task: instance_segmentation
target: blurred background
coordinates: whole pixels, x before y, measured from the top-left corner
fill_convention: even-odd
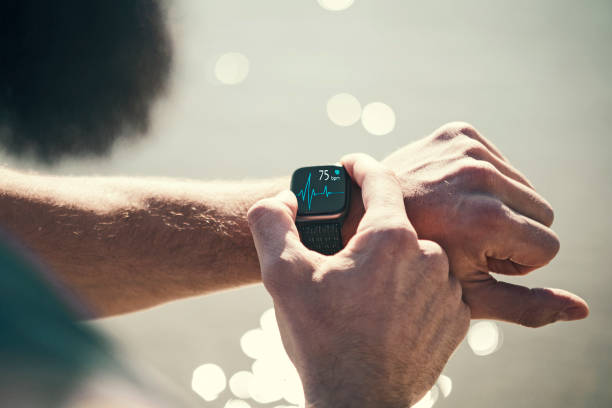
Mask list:
[[[0,154],[0,160],[11,166],[61,174],[161,176],[232,180],[287,176],[298,166],[335,162],[345,153],[361,150],[381,159],[399,147],[425,136],[444,123],[455,120],[469,121],[504,152],[556,209],[555,230],[561,238],[562,250],[550,265],[519,280],[528,285],[565,288],[587,299],[592,315],[584,321],[557,324],[534,330],[502,323],[474,322],[468,338],[449,362],[442,378],[421,405],[447,407],[612,407],[612,302],[608,253],[611,242],[612,154],[612,2],[608,0],[581,2],[562,0],[475,1],[325,0],[175,0],[169,3],[168,16],[175,46],[175,58],[169,94],[157,104],[150,136],[137,142],[119,141],[108,159],[66,160],[51,168]],[[274,332],[271,300],[260,284],[215,295],[176,302],[142,312],[91,323],[110,335],[128,354],[168,378],[195,406],[240,408],[290,405],[295,398],[266,394],[266,383],[259,388],[248,384],[264,374],[251,365],[266,353],[265,334]]]

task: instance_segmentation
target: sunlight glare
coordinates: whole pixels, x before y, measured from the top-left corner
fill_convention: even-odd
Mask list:
[[[438,398],[439,392],[438,388],[434,385],[431,390],[428,391],[417,403],[412,406],[412,408],[430,408],[434,405]]]
[[[473,324],[470,328],[467,335],[467,341],[474,354],[481,356],[489,355],[496,351],[500,345],[500,331],[496,323],[492,321],[480,321]]]
[[[374,102],[365,106],[363,109],[361,118],[363,126],[367,132],[373,135],[380,136],[385,135],[394,130],[396,122],[395,114],[391,107],[381,102]]]
[[[347,93],[340,93],[330,98],[327,103],[327,114],[332,123],[343,127],[350,126],[357,122],[360,119],[362,111],[360,102],[354,96]]]
[[[248,386],[250,382],[253,378],[253,374],[249,371],[238,371],[230,378],[229,382],[229,386],[232,393],[238,398],[249,398]]]
[[[202,397],[206,401],[214,401],[218,396],[226,387],[226,377],[222,368],[215,364],[204,364],[194,369],[192,377],[192,385],[191,383],[192,390]]]
[[[221,55],[218,59],[215,65],[215,77],[222,83],[228,85],[235,85],[244,81],[249,73],[250,65],[248,58],[243,54],[235,52],[231,52]]]
[[[229,399],[224,406],[224,408],[251,408],[251,405],[247,402],[243,400],[237,399]]]
[[[317,0],[320,6],[325,9],[331,11],[339,11],[344,10],[350,7],[354,2],[354,0]]]
[[[256,359],[262,356],[264,352],[266,345],[266,337],[264,331],[260,329],[254,329],[248,331],[241,337],[240,342],[241,347],[244,353],[249,357]]]
[[[451,378],[445,375],[441,374],[436,383],[436,384],[444,398],[448,397],[450,394],[452,390],[452,382]]]

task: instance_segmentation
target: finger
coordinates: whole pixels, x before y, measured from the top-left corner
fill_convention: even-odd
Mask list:
[[[296,251],[302,251],[306,249],[300,242],[299,234],[295,225],[295,219],[298,206],[296,196],[291,191],[286,190],[271,198],[260,200],[249,209],[247,216],[262,269],[278,260],[283,252],[289,249]]]
[[[460,132],[464,135],[469,137],[479,142],[485,146],[491,153],[500,159],[504,161],[508,162],[508,160],[496,146],[486,138],[479,133],[474,127],[468,124],[464,124],[464,126],[460,126]]]
[[[525,275],[538,268],[538,266],[530,266],[522,265],[513,261],[509,259],[499,259],[488,257],[487,262],[488,271],[508,275]]]
[[[474,141],[472,146],[466,149],[465,155],[474,159],[488,162],[494,165],[501,173],[531,189],[536,189],[531,183],[521,172],[516,169],[508,162],[499,158],[499,157],[493,154],[490,149],[486,148],[481,142]]]
[[[408,222],[403,199],[403,194],[399,182],[394,173],[366,154],[350,154],[341,160],[348,173],[361,190],[365,213],[358,227],[358,232],[371,227],[392,226],[400,225],[408,228],[414,232],[412,225]]]
[[[470,307],[473,319],[493,319],[511,322],[530,327],[538,327],[561,320],[568,321],[582,319],[588,316],[589,310],[587,303],[576,295],[560,289],[544,288],[536,288],[532,289],[525,287],[497,281],[491,277],[489,281],[476,283],[472,286],[464,287],[463,294],[464,299]]]
[[[554,219],[554,212],[551,205],[541,196],[534,190],[511,178],[503,174],[489,162],[480,161],[478,165],[473,166],[472,172],[468,172],[469,178],[469,182],[474,190],[484,190],[496,196],[505,204],[517,212],[523,215],[539,222],[547,226],[551,226]]]
[[[544,266],[554,258],[558,252],[560,245],[558,237],[551,229],[536,221],[517,213],[498,200],[491,197],[481,196],[469,198],[477,202],[466,204],[471,207],[477,222],[466,220],[470,225],[471,230],[477,232],[477,236],[482,236],[483,240],[473,242],[475,252],[479,250],[484,264],[489,267],[498,265],[498,263],[486,261],[491,259],[508,260],[528,268],[514,269],[495,268],[495,272],[514,274],[524,274],[538,267]]]

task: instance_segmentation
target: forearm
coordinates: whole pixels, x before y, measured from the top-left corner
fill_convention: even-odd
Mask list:
[[[59,280],[85,301],[100,316],[122,313],[144,308],[175,299],[257,282],[260,278],[259,266],[245,214],[251,204],[261,198],[275,194],[287,185],[287,180],[230,183],[161,179],[86,177],[59,177],[24,174],[0,168],[0,225],[32,249],[52,270]]]

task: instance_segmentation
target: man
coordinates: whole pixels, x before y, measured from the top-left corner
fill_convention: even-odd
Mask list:
[[[436,130],[431,136],[395,152],[380,164],[365,156],[349,156],[342,161],[355,180],[352,208],[342,233],[347,248],[334,257],[322,257],[301,247],[293,223],[296,202],[286,192],[274,199],[265,199],[287,188],[287,178],[241,184],[123,178],[53,177],[0,169],[0,224],[48,266],[47,270],[17,254],[24,253],[5,237],[1,253],[3,314],[0,356],[6,363],[0,376],[0,397],[14,406],[62,405],[75,398],[80,402],[93,386],[95,396],[105,401],[117,397],[95,387],[103,377],[118,378],[110,389],[129,383],[123,396],[154,406],[157,398],[147,398],[98,336],[73,322],[79,316],[105,316],[129,312],[183,297],[199,295],[263,280],[274,299],[284,344],[300,373],[310,406],[355,406],[350,398],[359,398],[359,406],[391,406],[411,404],[430,387],[467,328],[468,304],[472,318],[493,318],[535,327],[557,321],[583,318],[589,313],[585,301],[570,293],[554,289],[530,289],[496,281],[488,272],[522,275],[548,263],[559,249],[558,239],[550,228],[553,216],[551,207],[489,141],[466,123],[453,123]],[[164,11],[157,2],[142,0],[112,7],[102,2],[61,1],[48,4],[12,1],[3,2],[0,44],[4,57],[0,70],[0,141],[14,154],[31,153],[50,163],[65,154],[93,154],[107,151],[116,135],[145,133],[152,99],[162,94],[171,62],[171,45],[164,27]]]
[[[2,223],[53,268],[61,280],[89,305],[94,316],[106,316],[136,310],[186,296],[193,296],[260,281],[260,272],[246,217],[247,209],[259,199],[273,195],[288,186],[288,179],[240,183],[209,183],[153,179],[73,177],[56,177],[28,174],[2,169],[0,180]],[[571,320],[585,317],[586,307],[583,301],[568,292],[554,289],[530,289],[497,281],[488,272],[512,275],[523,275],[548,263],[558,252],[558,238],[549,227],[554,219],[552,209],[520,172],[513,168],[495,147],[472,127],[463,123],[452,123],[435,131],[431,136],[397,151],[382,162],[399,177],[407,213],[420,238],[437,241],[448,253],[452,272],[460,281],[473,318],[493,318],[535,327],[559,320]],[[357,189],[343,233],[345,243],[352,236],[363,213],[361,197]]]

